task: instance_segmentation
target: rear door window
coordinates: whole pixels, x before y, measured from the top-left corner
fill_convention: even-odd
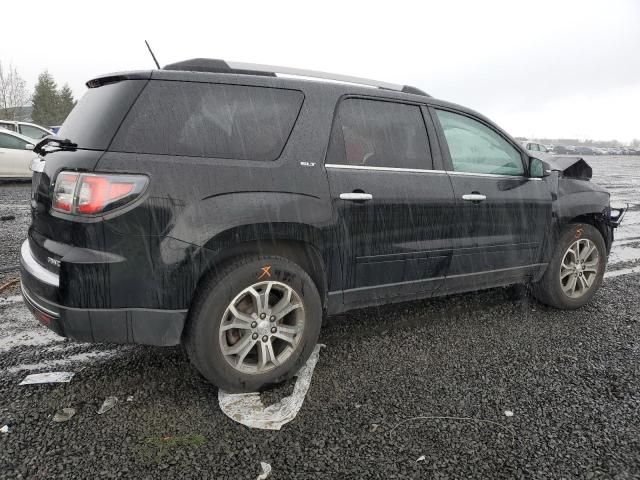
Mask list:
[[[19,138],[11,135],[0,133],[0,148],[20,150],[25,150],[27,143]]]
[[[279,157],[291,132],[303,101],[303,95],[300,91],[250,86],[153,80],[144,90],[123,123],[110,149],[116,151],[183,156],[223,158],[245,160],[272,161]]]
[[[509,175],[519,176],[524,174],[524,168],[520,152],[497,132],[480,122],[464,115],[442,110],[436,110],[439,121],[442,127],[449,151],[454,171],[473,173]]]
[[[329,149],[328,162],[356,166],[419,169],[432,169],[433,167],[425,124],[419,106],[392,102],[366,99],[348,98],[340,103],[333,130]]]

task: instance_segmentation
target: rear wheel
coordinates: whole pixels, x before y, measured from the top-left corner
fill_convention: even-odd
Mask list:
[[[589,302],[601,285],[607,261],[605,242],[599,231],[590,224],[571,224],[563,229],[551,260],[543,277],[539,282],[533,285],[533,294],[542,302],[561,309],[574,309],[582,306]]]
[[[319,335],[322,311],[320,297],[315,285],[307,273],[296,264],[282,257],[270,256],[243,257],[231,264],[219,274],[205,282],[191,310],[185,342],[191,361],[208,380],[227,391],[234,392],[254,391],[289,378],[302,366],[311,353]]]

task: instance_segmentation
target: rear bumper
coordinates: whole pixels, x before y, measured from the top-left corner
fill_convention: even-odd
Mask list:
[[[59,335],[78,341],[126,344],[130,343],[163,346],[178,345],[180,341],[188,310],[170,310],[135,308],[94,309],[66,307],[57,303],[59,284],[59,276],[40,265],[32,254],[27,240],[23,245],[21,251],[21,287],[25,303],[38,321]]]

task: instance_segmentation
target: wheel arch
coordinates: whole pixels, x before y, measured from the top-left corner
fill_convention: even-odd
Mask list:
[[[600,212],[593,212],[591,213],[585,213],[575,216],[567,221],[564,225],[575,223],[582,223],[592,225],[602,236],[606,246],[607,256],[610,252],[613,239],[612,240],[611,228],[606,222],[604,215]]]
[[[202,269],[191,302],[196,298],[204,282],[224,269],[228,264],[241,257],[249,255],[275,255],[283,257],[296,263],[308,273],[316,286],[321,298],[323,309],[326,309],[328,287],[329,283],[327,259],[323,247],[322,232],[318,229],[309,225],[284,223],[282,224],[258,224],[236,227],[223,232],[208,241],[202,248]]]

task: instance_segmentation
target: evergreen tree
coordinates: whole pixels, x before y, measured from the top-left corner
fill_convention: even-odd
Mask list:
[[[57,124],[58,114],[58,103],[59,96],[56,84],[52,76],[46,71],[39,75],[37,84],[36,84],[32,100],[33,108],[32,117],[33,122],[44,126],[48,126]]]
[[[62,124],[68,115],[74,107],[76,103],[73,97],[73,93],[68,84],[65,84],[60,90],[58,94],[58,102],[57,115],[55,124],[59,125]]]

